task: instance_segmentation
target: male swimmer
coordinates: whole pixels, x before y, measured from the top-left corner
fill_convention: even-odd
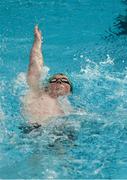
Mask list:
[[[51,117],[62,116],[60,115],[65,115],[65,113],[63,109],[58,100],[59,96],[67,96],[71,94],[72,90],[72,85],[70,81],[67,76],[61,73],[59,74],[53,75],[49,80],[46,87],[40,87],[39,83],[41,75],[41,72],[44,65],[43,57],[41,49],[42,47],[42,37],[41,32],[38,27],[39,26],[35,26],[34,31],[34,42],[31,50],[30,57],[29,67],[27,77],[27,81],[30,88],[30,90],[25,97],[24,102],[24,107],[25,113],[28,117],[30,123],[34,123],[41,124]]]

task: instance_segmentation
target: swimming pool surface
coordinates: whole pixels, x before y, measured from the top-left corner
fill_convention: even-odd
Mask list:
[[[71,1],[63,0],[1,0],[0,5],[0,108],[0,179],[37,179],[41,178],[64,179],[121,179],[127,178],[127,79],[127,0],[69,0]],[[74,84],[74,94],[69,98],[76,112],[66,117],[53,119],[51,123],[33,131],[24,133],[21,127],[25,122],[21,112],[22,106],[21,99],[27,90],[26,79],[26,75],[29,59],[29,54],[33,39],[33,29],[35,24],[38,24],[43,33],[44,39],[43,49],[45,64],[49,69],[48,75],[59,72],[67,73]]]

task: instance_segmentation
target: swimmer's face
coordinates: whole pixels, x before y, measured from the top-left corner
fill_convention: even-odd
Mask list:
[[[71,85],[67,77],[63,75],[57,75],[55,76],[49,80],[49,91],[51,95],[51,96],[56,97],[60,96],[69,95],[71,90]]]

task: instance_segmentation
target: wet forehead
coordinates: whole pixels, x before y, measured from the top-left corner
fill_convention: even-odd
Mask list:
[[[58,75],[54,76],[54,78],[62,78],[69,79],[64,75]]]

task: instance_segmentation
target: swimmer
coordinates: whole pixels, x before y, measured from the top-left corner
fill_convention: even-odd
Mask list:
[[[30,59],[27,77],[27,82],[30,88],[30,90],[27,94],[24,99],[24,112],[28,117],[30,123],[36,123],[41,124],[51,117],[53,117],[65,115],[65,113],[60,104],[58,100],[59,97],[66,96],[70,95],[72,92],[72,84],[67,76],[61,73],[60,74],[56,74],[49,78],[48,82],[46,87],[40,87],[39,83],[41,76],[42,69],[44,65],[43,55],[41,50],[42,46],[42,37],[41,32],[38,27],[37,24],[34,29],[34,42],[31,51],[30,55]],[[71,107],[69,103],[68,110],[69,108],[71,112]]]

